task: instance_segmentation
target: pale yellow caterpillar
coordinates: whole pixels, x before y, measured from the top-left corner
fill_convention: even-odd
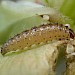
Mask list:
[[[16,51],[18,49],[22,50],[23,49],[26,47],[30,47],[34,44],[38,45],[39,44],[42,42],[44,42],[45,43],[54,39],[57,40],[70,40],[70,38],[74,39],[74,35],[75,36],[73,31],[72,30],[67,27],[69,26],[65,26],[62,24],[45,24],[47,25],[42,25],[38,27],[33,27],[32,29],[23,31],[22,33],[18,34],[12,38],[10,39],[5,43],[4,44],[1,49],[1,52],[3,55],[7,53],[8,52],[12,51]]]

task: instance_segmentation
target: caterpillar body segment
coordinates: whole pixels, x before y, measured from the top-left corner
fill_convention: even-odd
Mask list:
[[[23,49],[27,47],[30,47],[35,44],[38,45],[42,42],[45,43],[48,41],[50,41],[54,39],[55,40],[69,40],[71,39],[69,38],[74,39],[75,35],[73,31],[67,26],[65,26],[62,24],[45,24],[47,25],[42,25],[38,27],[33,27],[32,29],[24,31],[21,33],[16,35],[12,38],[10,39],[5,43],[4,44],[1,49],[1,52],[3,55],[7,53],[8,52],[12,51],[16,51],[18,49],[22,50]]]

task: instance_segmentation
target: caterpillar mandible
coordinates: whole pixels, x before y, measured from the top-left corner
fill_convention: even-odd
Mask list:
[[[18,34],[12,38],[10,39],[5,43],[4,44],[1,49],[1,52],[3,55],[7,53],[8,52],[12,51],[16,51],[18,49],[22,50],[23,49],[26,47],[30,47],[34,44],[38,45],[39,44],[42,42],[47,43],[45,42],[50,41],[54,39],[57,40],[70,40],[70,38],[74,39],[75,35],[73,31],[74,30],[72,30],[67,26],[62,25],[64,24],[45,24],[47,25],[42,25],[38,27],[34,27],[29,30],[26,30],[19,34]]]

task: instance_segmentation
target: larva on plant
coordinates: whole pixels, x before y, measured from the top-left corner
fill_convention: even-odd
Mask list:
[[[73,31],[72,30],[67,27],[69,26],[65,26],[62,24],[45,24],[47,25],[42,25],[38,27],[33,27],[32,29],[21,32],[23,33],[18,34],[12,38],[10,39],[5,43],[4,44],[1,49],[1,52],[3,55],[7,53],[8,52],[12,51],[16,51],[18,49],[22,50],[23,49],[26,47],[30,47],[35,44],[38,45],[42,42],[45,43],[54,39],[55,40],[70,40],[70,38],[74,39],[74,35],[75,36]]]

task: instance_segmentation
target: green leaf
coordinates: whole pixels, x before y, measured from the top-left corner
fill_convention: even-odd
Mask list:
[[[36,22],[36,26],[37,25],[42,23],[39,23],[39,20],[41,22],[38,18],[34,17],[42,14],[55,14],[53,12],[54,10],[50,8],[42,7],[37,7],[33,8],[35,7],[31,8],[27,7],[29,8],[24,8],[20,9],[22,8],[18,9],[17,6],[17,4],[15,8],[12,8],[8,9],[8,6],[5,6],[1,5],[0,8],[0,44],[4,43],[9,37],[10,33],[13,32],[14,32],[14,35],[16,33],[15,30],[12,30],[16,28],[16,25],[18,30],[19,28],[22,32],[22,27],[24,31],[27,27],[31,27],[35,25]],[[10,7],[12,6],[10,5],[9,5]],[[16,7],[17,11],[15,9]],[[28,24],[29,22],[30,24],[31,25]],[[29,17],[31,18],[28,18]]]
[[[25,7],[25,8],[20,5],[14,4],[12,4],[11,1],[9,5],[8,3],[3,5],[3,3],[0,7],[0,20],[1,18],[0,23],[0,44],[2,44],[8,39],[11,37],[12,37],[17,34],[21,32],[27,30],[25,29],[29,29],[35,26],[42,25],[40,24],[45,22],[46,21],[42,19],[39,15],[48,14],[50,17],[50,21],[55,22],[62,23],[66,23],[68,21],[69,23],[69,19],[67,20],[66,21],[66,17],[64,21],[64,16],[58,12],[58,11],[48,7],[43,7],[45,6],[41,7],[43,6],[35,7],[27,7],[29,8]],[[14,5],[15,5],[15,8],[11,6]],[[20,9],[17,8],[21,7],[20,8]],[[9,10],[8,8],[9,6]]]
[[[61,12],[64,16],[66,16],[72,20],[73,21],[73,25],[72,23],[71,26],[75,31],[75,24],[74,26],[75,22],[75,0],[42,0],[43,2],[46,6],[54,8]]]

